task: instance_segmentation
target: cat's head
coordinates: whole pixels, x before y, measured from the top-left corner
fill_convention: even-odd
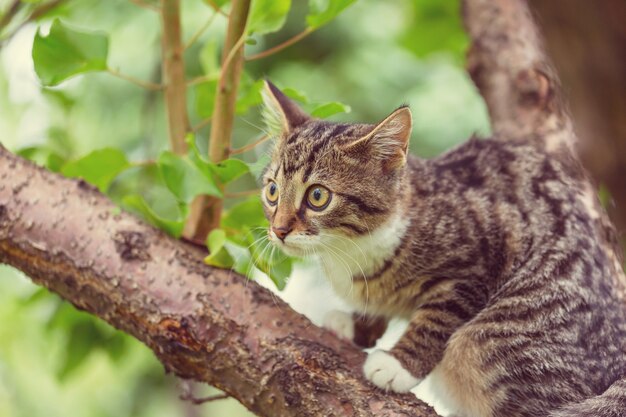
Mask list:
[[[266,217],[270,221],[269,238],[289,255],[302,256],[325,250],[327,242],[332,239],[353,238],[371,233],[393,215],[397,206],[407,159],[407,150],[411,128],[411,115],[408,107],[400,107],[378,124],[342,124],[316,119],[308,115],[271,83],[266,82],[264,94],[265,109],[264,114],[270,134],[274,136],[275,144],[271,160],[263,175],[262,199]]]

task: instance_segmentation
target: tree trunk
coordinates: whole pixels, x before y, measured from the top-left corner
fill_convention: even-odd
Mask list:
[[[545,35],[547,48],[561,77],[581,139],[580,146],[581,159],[596,181],[608,188],[612,200],[606,207],[621,236],[626,232],[626,26],[624,22],[626,15],[626,2],[622,0],[589,1],[585,0],[532,0],[531,4],[538,17],[538,21]]]

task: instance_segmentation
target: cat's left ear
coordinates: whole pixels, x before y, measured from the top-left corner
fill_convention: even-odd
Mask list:
[[[270,134],[273,136],[279,137],[283,134],[291,131],[295,128],[310,120],[310,116],[305,113],[297,104],[290,99],[279,89],[273,84],[265,79],[264,89],[262,93],[264,105],[263,115]]]
[[[397,109],[377,125],[365,136],[349,143],[345,145],[345,151],[354,152],[364,156],[370,156],[382,160],[384,166],[387,170],[391,170],[402,167],[406,162],[408,148],[412,127],[412,117],[411,112],[408,106],[404,106]]]

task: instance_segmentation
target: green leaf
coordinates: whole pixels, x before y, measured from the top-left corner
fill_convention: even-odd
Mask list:
[[[214,111],[215,98],[218,80],[216,79],[198,84],[195,88],[195,96],[196,112],[199,117],[208,118],[212,116]]]
[[[17,153],[17,155],[34,162],[54,172],[59,172],[66,161],[64,157],[55,152],[48,146],[33,146],[20,149]]]
[[[314,29],[326,24],[332,20],[347,7],[357,0],[309,0],[309,13],[306,18],[306,21],[309,28]]]
[[[221,229],[213,229],[207,238],[207,246],[209,249],[210,255],[205,258],[205,263],[214,266],[222,268],[232,268],[234,261],[225,246],[226,240],[226,232]]]
[[[220,8],[229,2],[231,0],[203,0],[205,1],[203,2],[212,7],[214,5]]]
[[[308,96],[304,92],[297,90],[293,88],[288,87],[281,90],[288,97],[296,100],[301,102],[302,103],[308,103],[309,101]]]
[[[128,210],[137,214],[153,225],[165,231],[174,237],[178,237],[181,235],[184,225],[184,219],[186,216],[186,210],[184,210],[182,218],[176,219],[167,219],[160,216],[150,207],[142,196],[137,194],[129,195],[122,199],[122,203]]]
[[[188,156],[193,163],[197,165],[199,169],[203,170],[204,173],[205,169],[208,173],[208,166],[209,162],[205,155],[199,150],[198,145],[196,141],[196,135],[193,133],[188,133],[185,137],[185,141],[188,146]]]
[[[255,82],[245,82],[242,78],[242,83],[239,91],[236,106],[236,113],[241,114],[247,112],[250,107],[256,106],[262,103],[262,97],[261,92],[263,88],[264,84],[263,80],[259,80]]]
[[[265,230],[256,228],[247,233],[248,239],[248,246],[251,256],[251,260],[255,267],[256,267],[270,277],[279,290],[283,290],[292,270],[292,259],[288,257],[279,250],[268,250],[266,245],[272,245],[267,240]]]
[[[58,378],[63,381],[85,361],[95,348],[97,348],[102,341],[102,336],[95,327],[91,321],[80,321],[71,327],[65,351],[65,357],[58,372]]]
[[[61,173],[66,176],[71,177],[81,177],[86,181],[96,186],[102,192],[106,192],[112,180],[121,172],[131,166],[123,152],[117,149],[111,148],[104,148],[106,149],[96,150],[81,158],[67,163],[61,169]]]
[[[169,151],[165,151],[160,154],[157,164],[163,180],[168,189],[182,202],[189,203],[198,195],[204,194],[216,196],[222,196],[221,192],[210,175],[206,175],[193,163],[186,157],[179,156]]]
[[[256,162],[248,163],[248,167],[250,172],[255,178],[259,178],[269,163],[271,158],[268,154],[262,154]]]
[[[42,83],[46,86],[53,86],[75,75],[92,71],[103,71],[107,69],[108,37],[101,33],[93,33],[74,30],[64,25],[57,18],[51,26],[49,34],[44,37],[39,31],[35,37],[32,52],[35,70]]]
[[[253,0],[249,17],[247,29],[249,33],[264,34],[278,31],[284,24],[291,5],[291,0]]]
[[[249,172],[249,168],[247,164],[241,160],[235,159],[228,159],[223,161],[216,164],[210,163],[209,167],[216,177],[217,176],[222,184],[225,184],[234,180],[244,174]]]
[[[206,244],[208,248],[211,253],[217,252],[223,248],[226,241],[226,232],[222,229],[213,229],[209,234],[206,240]]]
[[[289,277],[291,275],[293,263],[292,259],[285,256],[281,256],[279,262],[277,262],[266,270],[261,270],[269,276],[274,283],[278,289],[282,291],[285,287]],[[275,251],[275,256],[279,257]],[[257,266],[255,262],[255,266]]]
[[[312,116],[320,118],[326,118],[335,114],[340,113],[349,113],[351,110],[350,106],[344,104],[339,102],[330,102],[320,105],[318,105],[311,113]]]
[[[221,223],[223,228],[238,230],[242,230],[246,227],[266,227],[268,223],[267,223],[259,197],[255,196],[231,207],[224,216]]]
[[[206,42],[201,51],[199,55],[199,60],[203,71],[205,75],[210,76],[219,77],[220,69],[218,50],[218,44],[215,39],[211,39]]]

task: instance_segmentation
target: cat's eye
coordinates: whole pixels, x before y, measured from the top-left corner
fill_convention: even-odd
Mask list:
[[[307,202],[310,207],[315,210],[322,210],[326,208],[330,202],[331,198],[331,194],[329,190],[321,185],[315,185],[310,187],[307,193]]]
[[[270,181],[265,188],[265,197],[270,205],[275,205],[277,202],[279,195],[278,187],[276,183],[272,181]]]

